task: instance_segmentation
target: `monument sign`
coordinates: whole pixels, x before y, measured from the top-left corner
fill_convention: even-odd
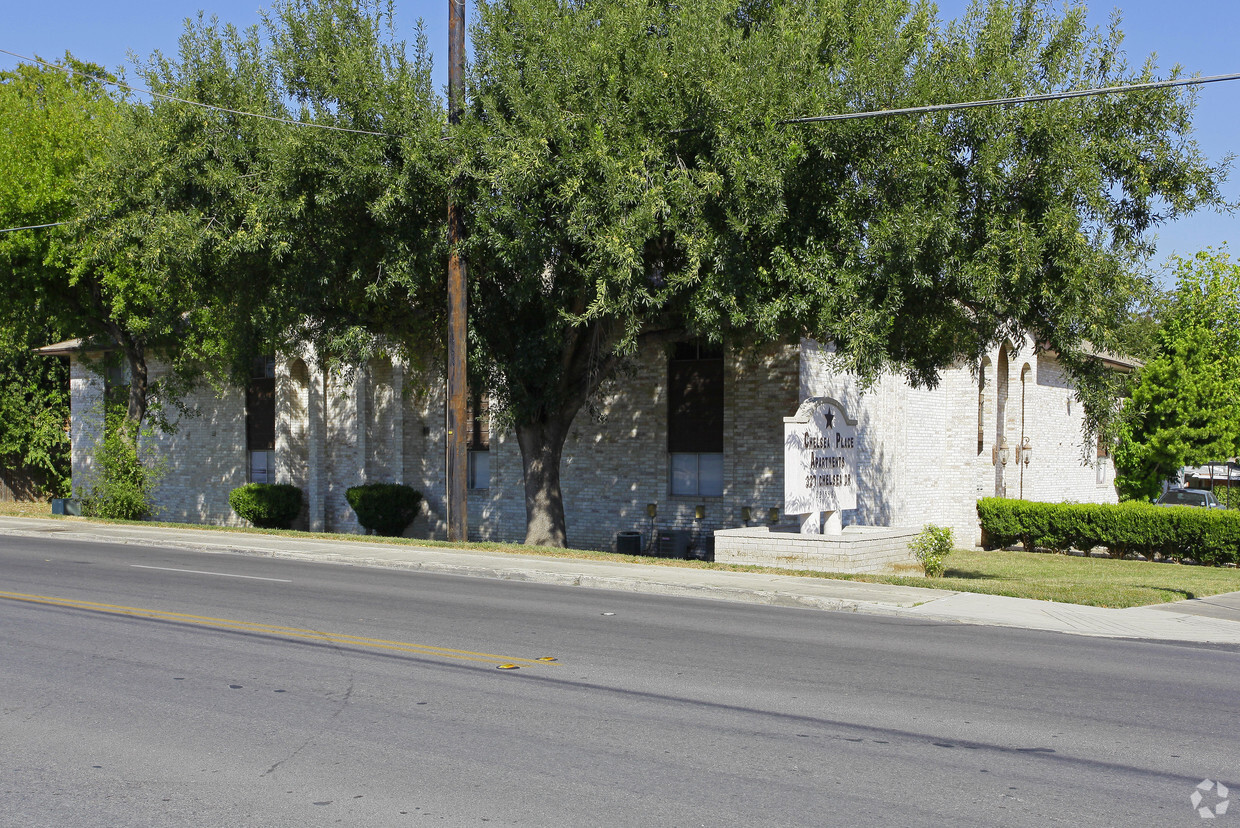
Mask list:
[[[794,417],[785,418],[785,483],[784,514],[803,516],[801,532],[811,534],[838,533],[841,527],[840,512],[855,509],[857,500],[857,453],[858,447],[856,421],[848,419],[841,405],[835,400],[824,397],[813,397],[804,401]]]

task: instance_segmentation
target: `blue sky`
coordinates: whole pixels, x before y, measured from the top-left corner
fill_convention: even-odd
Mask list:
[[[184,19],[201,11],[242,27],[256,23],[266,0],[112,0],[44,0],[34,3],[9,3],[0,37],[0,49],[54,60],[69,50],[77,57],[115,68],[126,62],[130,51],[143,58],[156,49],[174,54]],[[1240,11],[1234,0],[1121,0],[1090,3],[1090,18],[1095,25],[1105,26],[1113,8],[1122,11],[1129,63],[1139,66],[1147,55],[1155,52],[1160,69],[1182,64],[1187,74],[1214,75],[1240,72],[1240,49],[1236,48]],[[1229,153],[1240,153],[1240,80],[1203,86],[1196,118],[1198,141],[1210,159],[1217,160]],[[1230,241],[1240,216],[1200,213],[1159,229],[1156,268],[1171,254],[1190,255],[1208,246],[1218,247]],[[424,19],[437,63],[436,75],[443,84],[448,0],[431,3],[397,0],[398,24],[411,30],[419,16]],[[957,17],[967,7],[968,0],[939,0],[941,18]],[[1230,200],[1240,200],[1240,170],[1233,170],[1225,191]],[[17,60],[0,54],[0,68],[11,68]]]

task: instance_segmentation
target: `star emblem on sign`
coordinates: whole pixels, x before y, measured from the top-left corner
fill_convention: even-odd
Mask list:
[[[828,409],[825,416],[825,422],[827,428],[834,428],[835,415],[832,409]]]

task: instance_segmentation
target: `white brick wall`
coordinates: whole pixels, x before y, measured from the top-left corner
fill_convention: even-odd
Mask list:
[[[73,355],[70,360],[71,452],[71,468],[72,484],[75,491],[88,485],[92,477],[96,443],[103,435],[103,409],[105,385],[103,377],[84,362],[79,355]]]
[[[167,411],[168,417],[177,427],[166,433],[152,431],[143,437],[140,447],[144,460],[163,459],[166,472],[155,492],[156,519],[181,522],[204,522],[232,525],[241,523],[227,504],[228,491],[245,482],[246,472],[244,445],[244,396],[236,393],[219,397],[203,389],[184,401],[190,412],[188,416],[180,416],[176,410]],[[98,364],[88,364],[75,354],[70,365],[72,472],[74,489],[79,490],[92,485],[96,444],[103,432],[103,408],[105,384]],[[157,382],[166,371],[158,362],[148,365],[149,379]]]
[[[844,523],[917,527],[929,523],[951,526],[960,545],[978,542],[976,498],[996,495],[1045,501],[1116,502],[1110,460],[1103,460],[1104,483],[1098,483],[1093,449],[1082,455],[1083,414],[1060,365],[1047,355],[1035,355],[1028,341],[1015,354],[990,353],[983,369],[986,384],[982,392],[983,449],[978,453],[979,381],[967,365],[946,370],[936,389],[914,388],[897,375],[885,375],[863,395],[853,377],[833,370],[829,363],[830,347],[804,341],[801,374],[801,396],[832,396],[844,403],[850,416],[857,419],[861,439],[859,507]],[[1009,464],[994,464],[992,448],[1004,437],[1009,445]],[[1026,436],[1032,448],[1030,464],[1019,464],[1017,449]]]
[[[245,450],[245,416],[244,395],[239,393],[216,394],[205,387],[186,400],[191,416],[177,416],[175,409],[167,412],[176,429],[168,434],[153,430],[142,440],[143,455],[161,459],[167,472],[155,492],[155,501],[159,508],[156,519],[178,522],[200,522],[239,526],[243,523],[227,504],[230,490],[247,482],[247,458]],[[165,367],[152,361],[147,367],[150,380],[157,380],[167,372]]]
[[[1091,449],[1082,460],[1081,413],[1058,363],[1025,345],[1010,359],[996,351],[989,358],[982,409],[983,451],[978,452],[978,380],[965,365],[946,371],[936,389],[915,389],[898,376],[886,375],[864,393],[855,378],[831,369],[829,348],[805,340],[800,347],[774,347],[725,358],[725,486],[721,497],[671,497],[667,450],[667,356],[661,348],[646,349],[575,418],[563,454],[562,483],[570,544],[610,549],[617,531],[679,528],[707,538],[714,529],[741,526],[741,508],[751,508],[751,524],[764,525],[769,508],[779,508],[781,523],[796,522],[783,514],[782,423],[806,396],[828,396],[839,400],[859,425],[859,509],[845,516],[845,524],[916,527],[931,522],[951,526],[962,545],[977,541],[975,498],[1002,491],[1032,499],[1115,502],[1109,460],[1099,485]],[[423,493],[423,510],[406,535],[445,538],[444,397],[442,375],[379,358],[360,370],[326,377],[307,355],[277,365],[277,479],[302,487],[308,504],[298,526],[336,532],[362,531],[343,493],[361,482],[404,482]],[[180,419],[175,433],[154,436],[146,446],[167,459],[169,473],[156,495],[165,520],[239,524],[227,503],[228,491],[246,482],[244,394],[236,388],[219,395],[201,388],[185,401],[198,415]],[[470,535],[477,540],[521,541],[525,528],[522,463],[515,435],[491,429],[491,488],[468,493]],[[71,362],[73,468],[75,486],[89,475],[93,443],[101,429],[102,380],[76,357]],[[1013,456],[1006,467],[992,464],[992,446],[1006,435]],[[1034,448],[1029,466],[1018,464],[1016,448],[1024,435]],[[653,527],[645,509],[648,503],[658,504]],[[698,505],[706,509],[703,521],[693,518]]]
[[[741,356],[729,353],[724,360],[724,487],[722,497],[671,496],[667,444],[667,357],[661,348],[640,352],[628,374],[610,383],[597,407],[599,416],[580,413],[565,451],[563,482],[570,541],[589,547],[611,548],[616,530],[638,530],[650,534],[651,524],[645,505],[657,503],[656,527],[686,529],[707,537],[714,529],[741,526],[741,507],[751,507],[755,516],[771,507],[782,507],[782,418],[796,409],[796,349],[774,348]],[[705,506],[705,518],[699,521],[693,516],[698,505]]]

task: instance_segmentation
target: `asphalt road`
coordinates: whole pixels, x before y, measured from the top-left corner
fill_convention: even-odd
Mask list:
[[[56,539],[0,538],[0,826],[635,825],[1201,825],[1189,798],[1204,779],[1240,784],[1240,656],[1235,649],[1105,640],[1036,632],[714,602]],[[1223,804],[1215,787],[1201,801],[1206,808]]]

